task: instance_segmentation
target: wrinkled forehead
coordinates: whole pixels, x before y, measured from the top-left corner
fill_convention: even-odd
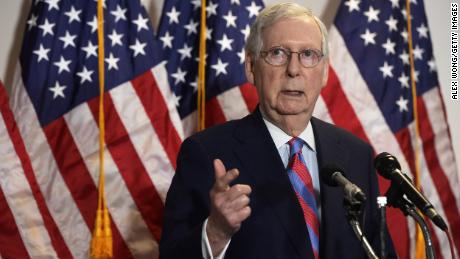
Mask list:
[[[321,45],[322,36],[319,24],[317,22],[313,17],[304,15],[305,16],[291,17],[284,17],[276,20],[271,23],[266,25],[262,30],[262,40],[264,45],[271,41],[273,37],[278,38],[283,36],[290,39],[300,39],[305,38],[312,39],[316,39],[319,41],[317,43]]]

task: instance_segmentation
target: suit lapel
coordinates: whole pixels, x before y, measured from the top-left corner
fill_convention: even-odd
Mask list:
[[[335,239],[329,238],[327,237],[328,233],[333,233],[343,228],[341,221],[337,221],[337,217],[345,217],[345,215],[335,215],[339,213],[343,213],[343,190],[339,187],[334,187],[326,186],[322,180],[320,181],[321,195],[321,208],[322,214],[321,218],[320,243],[320,256],[326,258],[326,254],[330,252],[329,250],[335,247]],[[317,151],[317,155],[320,178],[321,179],[321,168],[329,164],[333,163],[338,166],[344,168],[348,168],[349,158],[349,154],[343,143],[341,143],[336,132],[331,131],[332,127],[321,121],[315,118],[311,120],[314,132]],[[325,213],[327,210],[328,214]]]
[[[313,255],[309,242],[308,232],[306,228],[299,228],[299,226],[305,225],[302,210],[298,203],[285,169],[274,143],[264,123],[258,108],[254,113],[244,119],[245,121],[236,131],[235,136],[239,141],[234,150],[235,154],[238,158],[246,171],[252,176],[255,184],[252,195],[259,195],[270,204],[284,228],[292,243],[301,257],[308,254]]]

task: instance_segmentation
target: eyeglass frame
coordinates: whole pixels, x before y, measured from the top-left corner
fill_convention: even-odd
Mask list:
[[[276,46],[267,50],[263,50],[259,52],[264,55],[263,56],[264,61],[273,66],[279,67],[288,64],[291,60],[292,55],[293,53],[297,54],[298,59],[300,64],[305,68],[312,68],[318,65],[321,61],[325,55],[324,54],[321,50],[316,49],[312,48],[308,48],[302,49],[298,51],[291,51],[290,49],[284,48],[280,46]],[[267,59],[268,55],[271,51],[275,50],[278,49],[284,52],[287,56],[287,61],[282,64],[274,64],[268,61]],[[304,53],[306,51],[312,51],[314,54],[318,56],[318,62],[311,66],[305,66],[302,62],[300,58],[300,55]]]

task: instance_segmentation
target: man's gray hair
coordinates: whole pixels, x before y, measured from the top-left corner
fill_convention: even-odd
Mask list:
[[[328,34],[325,26],[321,20],[312,13],[311,9],[299,5],[295,3],[281,3],[266,8],[258,15],[254,23],[252,24],[245,48],[246,53],[251,53],[255,58],[259,56],[260,52],[263,48],[263,44],[262,33],[264,29],[272,25],[278,21],[285,18],[309,18],[314,20],[320,29],[322,36],[322,52],[326,58],[328,55]]]

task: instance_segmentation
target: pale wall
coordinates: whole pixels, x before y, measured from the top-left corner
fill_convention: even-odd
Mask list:
[[[441,87],[447,110],[447,114],[453,140],[453,144],[456,155],[456,161],[460,161],[460,101],[452,101],[450,98],[449,85],[450,53],[450,34],[449,30],[450,20],[450,2],[458,2],[458,0],[454,1],[445,1],[425,0],[425,6],[427,13],[430,33],[432,38]],[[0,11],[0,15],[2,22],[0,25],[0,77],[7,86],[11,84],[15,65],[19,54],[19,48],[26,18],[30,4],[30,0],[2,0]],[[320,15],[327,26],[329,26],[335,14],[339,1],[328,0],[330,1],[298,0],[293,2],[295,2],[309,6],[313,9],[315,13]],[[149,5],[149,10],[153,17],[157,20],[161,12],[162,0],[142,0]],[[266,0],[266,4],[281,2],[274,0]]]

